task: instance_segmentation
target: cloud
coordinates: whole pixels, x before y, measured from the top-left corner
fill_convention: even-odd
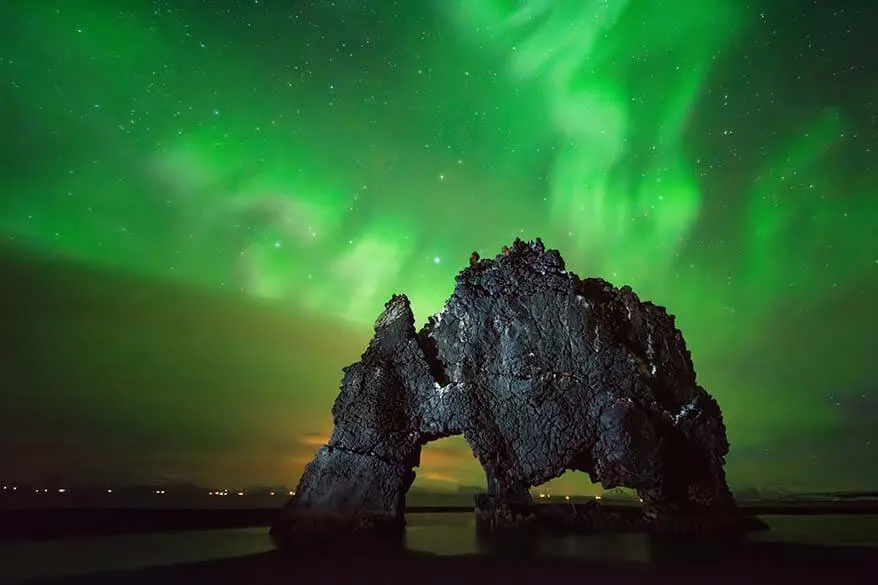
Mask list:
[[[328,444],[330,437],[330,433],[305,433],[299,440],[299,444],[309,447],[316,447],[318,448]]]
[[[357,358],[369,334],[304,312],[158,282],[141,280],[44,258],[3,255],[0,260],[9,279],[2,283],[6,301],[0,309],[0,321],[11,324],[16,339],[13,353],[0,353],[0,368],[4,373],[4,408],[0,409],[0,442],[16,453],[31,453],[33,457],[6,458],[0,464],[0,475],[36,474],[67,461],[94,460],[96,465],[81,464],[77,475],[99,474],[101,467],[129,469],[116,475],[147,477],[178,460],[189,460],[194,473],[208,479],[209,474],[198,460],[214,464],[220,477],[232,466],[247,468],[259,478],[271,474],[278,478],[298,473],[326,434],[314,431],[331,426],[331,407],[343,366]],[[251,454],[251,463],[235,463],[244,452]]]
[[[436,482],[450,483],[456,485],[460,483],[457,477],[452,475],[433,471],[429,471],[427,472],[418,473],[418,477],[429,481]]]

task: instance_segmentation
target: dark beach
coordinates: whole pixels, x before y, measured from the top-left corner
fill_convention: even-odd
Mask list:
[[[223,560],[134,571],[113,572],[31,582],[62,585],[97,584],[190,584],[197,583],[225,584],[352,583],[363,584],[416,583],[602,583],[775,583],[865,583],[875,576],[878,564],[874,550],[856,548],[844,549],[798,545],[763,544],[756,546],[714,548],[701,546],[668,552],[666,557],[648,565],[612,564],[542,557],[478,555],[443,556],[416,553],[359,555],[354,551],[339,551],[334,555],[318,558],[290,558],[274,552]]]

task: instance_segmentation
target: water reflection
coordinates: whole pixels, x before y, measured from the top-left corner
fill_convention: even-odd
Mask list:
[[[405,547],[410,550],[441,555],[478,554],[523,558],[542,557],[565,557],[604,563],[635,563],[690,562],[695,557],[707,560],[716,555],[728,555],[732,550],[750,551],[761,544],[778,545],[814,545],[834,547],[857,546],[878,546],[878,515],[864,516],[764,516],[760,518],[769,525],[770,530],[753,532],[734,538],[723,539],[719,544],[714,538],[704,541],[669,541],[652,539],[644,534],[605,534],[535,535],[526,533],[501,537],[495,535],[488,537],[477,533],[474,518],[471,514],[411,514],[407,517],[408,525],[405,536]],[[769,554],[776,554],[778,549],[774,546]]]
[[[651,561],[654,556],[650,539],[642,534],[590,535],[538,535],[527,533],[496,535],[487,535],[477,532],[473,516],[469,514],[412,514],[407,518],[408,522],[405,538],[405,547],[409,550],[443,555],[476,554],[521,558],[544,557],[567,557],[598,562],[641,563]]]
[[[49,542],[0,542],[0,582],[13,582],[25,579],[148,567],[248,555],[273,549],[266,527],[259,528],[63,539]],[[482,554],[521,558],[572,558],[595,563],[691,563],[734,552],[734,545],[725,541],[720,547],[713,541],[678,543],[654,540],[642,534],[566,535],[522,535],[500,539],[477,535],[473,514],[441,514],[408,514],[404,545],[407,550],[441,555],[459,555]],[[804,550],[799,547],[760,546],[767,545],[807,544],[829,546],[840,552],[851,546],[878,546],[878,515],[867,516],[762,516],[772,529],[748,534],[737,547],[750,556],[764,554],[772,560],[785,552],[790,556],[813,555],[817,549]]]

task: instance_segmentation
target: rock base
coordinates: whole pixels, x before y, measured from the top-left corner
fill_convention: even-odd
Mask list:
[[[488,494],[476,494],[474,511],[477,531],[489,533],[514,530],[525,531],[531,531],[538,527],[538,519],[532,504],[524,503],[512,503],[502,502]]]
[[[561,533],[644,533],[661,538],[712,537],[732,536],[769,528],[756,517],[742,514],[736,510],[726,513],[673,518],[645,519],[640,508],[636,506],[618,506],[611,508],[595,501],[558,504],[515,503],[511,504],[500,502],[490,494],[476,494],[475,499],[475,514],[477,531],[484,533],[496,533],[518,530],[536,532]]]

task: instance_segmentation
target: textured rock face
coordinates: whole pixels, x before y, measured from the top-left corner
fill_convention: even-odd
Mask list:
[[[375,334],[360,362],[347,367],[333,411],[335,426],[331,440],[307,467],[294,497],[288,502],[271,533],[280,545],[296,542],[304,518],[332,517],[357,533],[364,526],[403,527],[404,496],[413,480],[422,444],[443,437],[462,433],[486,472],[489,493],[495,505],[531,503],[528,489],[560,475],[567,469],[583,471],[608,488],[622,485],[636,490],[644,502],[645,516],[652,520],[734,515],[735,505],[722,470],[728,445],[719,406],[696,382],[692,360],[673,318],[661,307],[640,300],[628,286],[618,289],[602,279],[582,279],[567,271],[559,252],[545,249],[540,239],[528,244],[519,240],[493,260],[471,259],[470,266],[458,274],[456,288],[444,308],[417,333],[407,297],[393,296],[376,323]]]

